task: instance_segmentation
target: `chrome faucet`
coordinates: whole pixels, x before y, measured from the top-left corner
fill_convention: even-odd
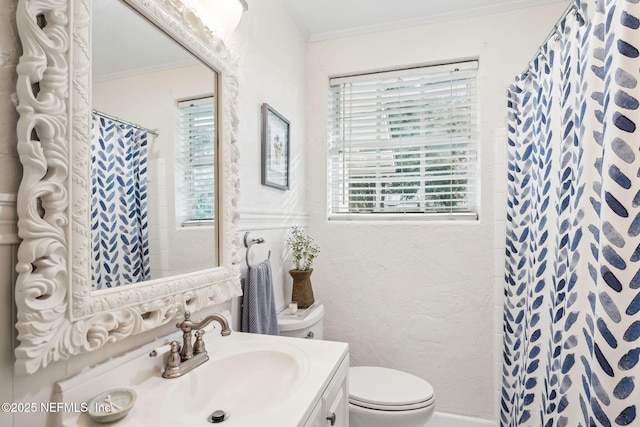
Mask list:
[[[209,359],[203,340],[204,328],[213,321],[219,322],[222,328],[221,335],[226,336],[230,335],[231,331],[225,317],[219,314],[213,314],[206,317],[201,321],[196,323],[192,322],[190,318],[190,312],[186,311],[184,320],[175,326],[183,331],[183,344],[181,347],[175,340],[171,344],[171,349],[167,359],[165,369],[162,376],[165,378],[177,378],[189,372]],[[192,331],[195,331],[196,342],[192,344]]]

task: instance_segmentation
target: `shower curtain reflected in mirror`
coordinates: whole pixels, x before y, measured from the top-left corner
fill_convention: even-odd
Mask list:
[[[151,279],[150,268],[147,201],[147,167],[148,131],[123,123],[93,113],[91,127],[91,227],[92,281],[94,290],[109,288],[143,281]]]
[[[508,192],[504,326],[504,362],[501,402],[501,426],[572,427],[640,425],[637,413],[640,397],[640,171],[639,99],[640,39],[640,7],[635,0],[575,1],[576,10],[558,23],[558,39],[552,37],[524,75],[509,90],[509,133]]]

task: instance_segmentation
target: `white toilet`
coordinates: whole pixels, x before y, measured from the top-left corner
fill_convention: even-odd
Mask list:
[[[349,368],[349,411],[350,427],[387,427],[391,426],[414,427],[424,427],[433,414],[435,406],[435,396],[433,387],[426,381],[416,376],[401,371],[381,367],[361,366]]]
[[[402,371],[380,367],[361,366],[349,368],[349,427],[424,427],[433,414],[435,406],[435,396],[433,387],[425,380]],[[323,339],[323,328],[324,306],[317,302],[306,309],[301,309],[294,315],[289,314],[286,308],[278,314],[278,322],[281,336],[286,336],[311,339]]]

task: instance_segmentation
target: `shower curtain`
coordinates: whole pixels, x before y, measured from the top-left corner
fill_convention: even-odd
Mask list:
[[[150,269],[147,202],[147,151],[148,133],[141,129],[103,117],[97,114],[92,114],[91,157],[91,176],[92,180],[91,197],[91,217],[92,283],[94,289],[108,288],[151,279]]]
[[[573,10],[557,25],[557,36],[547,41],[525,74],[517,78],[508,93],[509,124],[508,191],[505,288],[503,373],[501,402],[501,426],[563,427],[590,426],[640,426],[637,410],[640,403],[640,177],[640,113],[639,108],[640,90],[640,7],[637,0],[575,1]]]

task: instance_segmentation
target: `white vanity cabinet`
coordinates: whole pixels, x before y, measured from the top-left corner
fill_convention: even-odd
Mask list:
[[[347,355],[343,360],[321,397],[316,404],[304,427],[323,427],[327,426],[338,427],[348,427],[349,423],[348,416],[348,372],[349,364]]]

